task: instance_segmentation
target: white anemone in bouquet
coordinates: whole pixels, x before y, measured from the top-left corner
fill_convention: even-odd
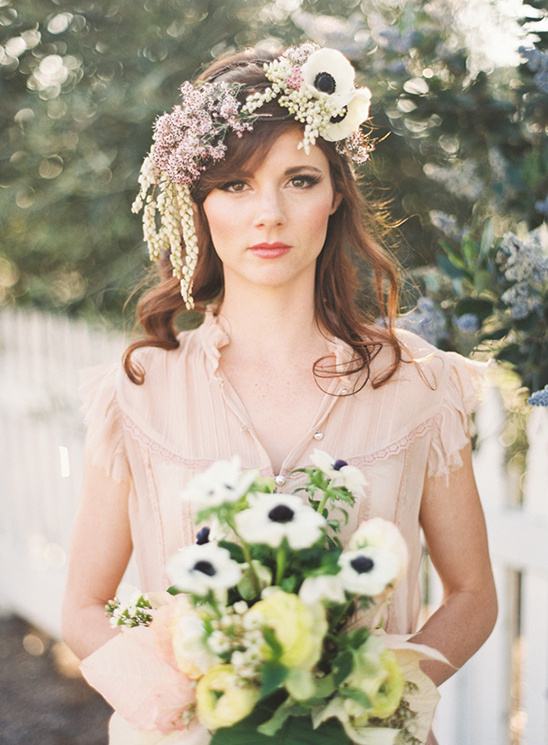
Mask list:
[[[345,487],[355,496],[361,497],[365,496],[364,488],[367,482],[365,477],[359,468],[349,465],[346,461],[339,459],[335,459],[323,450],[315,449],[310,458],[314,466],[330,479],[341,484]]]
[[[298,496],[285,494],[257,494],[249,496],[250,507],[238,513],[235,518],[237,531],[243,540],[250,543],[263,543],[275,548],[280,546],[284,537],[292,549],[300,549],[310,547],[322,537],[326,522],[322,515],[306,504]]]
[[[379,517],[376,517],[363,522],[353,534],[347,546],[348,550],[354,550],[363,548],[367,546],[374,547],[390,551],[398,556],[400,563],[400,570],[395,582],[398,582],[407,573],[408,563],[408,551],[406,542],[398,529],[394,523]]]
[[[181,494],[182,500],[195,503],[202,507],[215,507],[227,503],[233,503],[239,500],[249,489],[259,475],[257,470],[241,471],[241,462],[237,455],[229,461],[217,461],[205,471],[197,475],[189,481],[188,485]]]
[[[392,551],[370,546],[361,549],[346,551],[342,553],[338,561],[342,571],[337,575],[346,592],[373,597],[380,595],[400,577],[401,563],[400,558]]]
[[[213,543],[206,543],[201,545],[188,546],[180,549],[168,563],[167,568],[168,575],[176,588],[180,591],[194,594],[203,598],[211,592],[217,596],[222,595],[229,589],[237,585],[243,575],[240,565],[231,559],[230,554],[227,550]]]

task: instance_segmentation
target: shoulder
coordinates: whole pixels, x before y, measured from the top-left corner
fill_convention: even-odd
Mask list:
[[[160,396],[186,374],[186,370],[201,356],[202,350],[197,337],[197,330],[182,331],[177,336],[178,347],[169,349],[148,345],[135,349],[132,354],[132,363],[138,366],[144,374],[143,384],[139,385],[132,382],[125,372],[123,365],[119,364],[116,379],[117,392],[121,402],[134,402],[141,399]]]
[[[405,419],[411,428],[438,414],[444,407],[458,408],[465,417],[476,407],[486,379],[487,364],[467,359],[456,353],[440,350],[414,333],[403,329],[397,329],[396,334],[401,347],[402,359],[394,373],[387,382],[375,390],[375,395],[384,401],[390,398],[399,408],[399,412]],[[388,345],[381,348],[371,367],[371,381],[377,375],[381,375],[393,361],[393,351]]]

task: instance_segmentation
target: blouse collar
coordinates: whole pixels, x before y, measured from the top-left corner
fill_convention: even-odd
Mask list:
[[[198,330],[205,353],[212,370],[212,374],[217,374],[222,349],[230,344],[229,327],[227,321],[219,314],[215,314],[213,310],[208,309],[205,314],[203,322]],[[349,366],[355,358],[355,354],[351,346],[336,337],[330,335],[326,337],[327,345],[330,353],[334,355],[337,370],[342,370]],[[352,386],[352,375],[345,375],[338,378],[341,383],[347,386]]]

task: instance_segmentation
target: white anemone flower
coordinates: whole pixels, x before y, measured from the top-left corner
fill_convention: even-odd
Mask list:
[[[392,551],[369,546],[364,548],[343,552],[339,558],[338,562],[341,567],[341,572],[337,575],[342,585],[347,592],[359,595],[374,597],[384,592],[399,576],[401,564],[399,557]]]
[[[227,550],[213,543],[204,543],[206,544],[183,547],[168,563],[167,568],[168,575],[173,583],[179,590],[203,597],[212,591],[216,596],[237,585],[241,578],[242,572],[239,564],[231,559],[230,554]]]
[[[313,605],[320,602],[328,602],[341,604],[345,602],[345,592],[338,575],[322,575],[318,576],[307,577],[304,581],[299,591],[299,597],[306,605]]]
[[[242,471],[239,456],[234,456],[231,461],[218,461],[206,470],[193,478],[181,494],[182,500],[196,503],[203,507],[212,507],[227,503],[234,503],[244,496],[260,473],[256,470]]]
[[[292,549],[300,549],[312,546],[322,535],[322,529],[326,523],[325,519],[311,507],[303,503],[301,499],[295,495],[279,494],[257,494],[250,498],[251,505],[249,509],[244,510],[236,514],[236,528],[244,541],[252,543],[263,543],[273,547],[279,547],[285,537]]]
[[[354,93],[345,104],[339,116],[332,117],[330,122],[322,131],[322,135],[325,140],[334,142],[345,139],[358,129],[361,124],[368,119],[369,113],[371,94],[367,88],[361,88]]]
[[[310,458],[314,466],[322,471],[327,477],[344,486],[355,496],[364,497],[365,493],[364,488],[368,482],[358,467],[348,465],[346,461],[342,460],[337,460],[324,451],[316,449]]]
[[[405,574],[408,566],[408,552],[407,545],[400,532],[395,524],[380,517],[377,517],[372,519],[362,522],[358,528],[351,537],[347,547],[348,550],[354,550],[369,546],[391,551],[398,556],[400,563],[400,571],[398,576],[392,584],[396,584]]]
[[[348,96],[353,91],[355,72],[351,64],[342,53],[334,49],[320,49],[311,54],[302,67],[303,80],[309,91],[318,97]]]

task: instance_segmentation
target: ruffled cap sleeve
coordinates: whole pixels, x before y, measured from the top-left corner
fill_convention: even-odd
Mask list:
[[[450,471],[462,465],[461,451],[469,442],[471,415],[479,404],[481,394],[485,386],[488,364],[469,360],[455,353],[445,353],[444,357],[448,366],[448,374],[441,403],[437,416],[428,460],[427,473],[429,477],[447,477]]]
[[[81,371],[79,392],[83,402],[82,410],[87,428],[86,447],[91,454],[93,464],[103,468],[117,483],[129,478],[129,469],[125,446],[122,413],[119,405],[116,386],[117,376],[120,369],[119,363],[90,367]]]

